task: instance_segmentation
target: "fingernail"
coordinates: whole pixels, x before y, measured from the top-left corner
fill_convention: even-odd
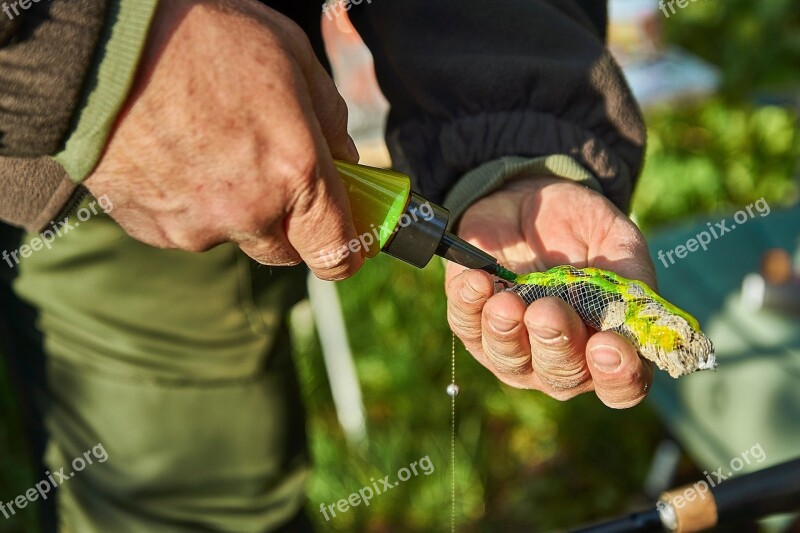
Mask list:
[[[470,283],[469,280],[466,280],[460,292],[462,299],[466,302],[471,304],[480,301],[484,296],[476,290]]]
[[[491,324],[494,329],[501,333],[508,333],[516,327],[518,323],[505,317],[496,314],[492,314],[490,321]]]
[[[610,372],[615,370],[621,366],[622,362],[622,354],[617,348],[605,345],[600,345],[591,349],[589,353],[596,367],[603,371]]]
[[[562,336],[562,332],[555,329],[537,324],[529,324],[528,327],[531,332],[538,338],[544,341],[551,341],[557,338]]]

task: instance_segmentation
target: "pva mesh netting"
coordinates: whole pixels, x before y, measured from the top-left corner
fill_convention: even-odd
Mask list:
[[[517,277],[515,286],[510,290],[520,295],[528,305],[538,299],[546,297],[557,297],[568,303],[580,316],[586,324],[599,331],[615,331],[627,338],[638,350],[641,355],[675,378],[699,370],[716,368],[716,362],[712,343],[701,331],[698,323],[694,318],[657,295],[645,283],[627,279],[610,272],[594,268],[577,269],[571,266],[559,266],[545,272],[537,272]]]

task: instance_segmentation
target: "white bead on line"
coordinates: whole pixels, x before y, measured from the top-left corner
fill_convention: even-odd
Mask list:
[[[460,391],[460,389],[458,385],[454,383],[450,383],[447,387],[446,391],[449,396],[454,397],[458,395]]]

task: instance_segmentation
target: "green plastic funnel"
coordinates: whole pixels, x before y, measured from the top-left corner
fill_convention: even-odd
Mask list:
[[[337,169],[345,184],[350,203],[353,219],[358,235],[370,233],[378,238],[380,246],[363,250],[372,258],[386,245],[406,208],[411,192],[410,177],[394,171],[338,161],[334,161]]]

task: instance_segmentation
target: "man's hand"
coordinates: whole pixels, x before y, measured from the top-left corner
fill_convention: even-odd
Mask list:
[[[236,242],[246,253],[264,265],[291,265],[304,261],[322,279],[341,279],[354,273],[364,261],[360,254],[350,254],[335,265],[326,264],[321,257],[357,237],[344,187],[336,172],[332,157],[357,162],[358,154],[346,131],[348,110],[330,78],[316,59],[306,36],[290,19],[251,0],[169,0],[161,3],[135,86],[96,171],[85,183],[95,196],[107,195],[114,203],[113,217],[133,237],[155,246],[201,252],[226,241]]]
[[[504,382],[514,387],[540,390],[562,401],[591,390],[607,405],[616,408],[632,407],[644,398],[652,378],[652,367],[638,356],[634,346],[615,332],[592,332],[566,303],[556,298],[539,299],[527,308],[519,296],[506,292],[495,293],[492,277],[481,271],[466,271],[456,264],[447,264],[448,319],[452,328],[475,358]],[[641,280],[655,289],[655,275],[644,238],[629,219],[601,195],[579,184],[555,178],[536,177],[517,180],[471,206],[461,218],[459,235],[497,257],[501,264],[521,274],[567,264],[579,267],[593,266],[613,271],[625,277]]]

